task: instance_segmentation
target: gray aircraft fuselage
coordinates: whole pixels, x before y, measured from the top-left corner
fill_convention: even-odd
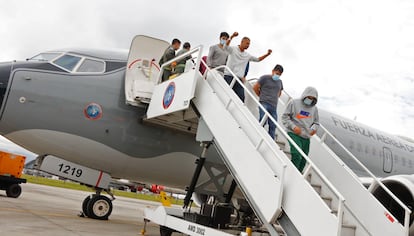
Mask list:
[[[109,71],[102,73],[69,73],[44,61],[13,62],[0,65],[3,84],[8,88],[3,90],[3,104],[1,109],[0,126],[0,132],[4,136],[27,149],[40,155],[53,155],[92,168],[104,171],[115,177],[137,180],[142,180],[174,186],[182,187],[182,183],[188,184],[195,167],[194,160],[202,151],[192,134],[172,131],[168,129],[142,124],[142,120],[146,112],[146,107],[133,107],[125,104],[124,85],[126,58],[126,53],[125,58],[111,62],[116,65]],[[87,111],[89,104],[96,104],[100,106],[99,116],[88,118]],[[214,149],[212,149],[213,156],[218,157]],[[112,59],[103,59],[107,60],[107,68]],[[98,57],[94,53],[89,57]]]
[[[78,164],[107,172],[114,177],[143,181],[181,188],[189,184],[195,166],[194,161],[201,152],[201,148],[195,140],[195,135],[142,123],[147,108],[145,105],[137,107],[126,105],[124,87],[127,54],[98,51],[83,52],[71,51],[73,55],[86,56],[90,58],[98,58],[105,61],[105,71],[100,73],[72,73],[47,61],[8,62],[0,64],[0,88],[2,103],[0,114],[0,133],[12,141],[39,155],[53,155]],[[414,149],[413,144],[328,112],[320,110],[321,123],[329,129],[343,144],[378,176],[414,173]],[[359,171],[358,167],[328,138],[327,144],[349,165]],[[206,157],[209,161],[222,164],[215,149],[211,148]]]
[[[349,119],[345,118],[324,110],[319,110],[320,122],[360,161],[378,177],[383,177],[395,175],[405,174],[414,175],[414,144],[395,136],[390,135],[386,133]],[[366,176],[367,173],[360,168],[350,157],[347,153],[336,144],[333,140],[328,138],[326,142],[329,147],[355,172],[360,176]]]

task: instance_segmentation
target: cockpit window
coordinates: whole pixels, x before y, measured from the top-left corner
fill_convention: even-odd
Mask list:
[[[58,56],[62,54],[60,53],[41,53],[29,59],[30,60],[46,61],[50,61],[57,57]]]
[[[104,72],[105,68],[105,63],[102,61],[95,60],[87,58],[84,59],[84,60],[77,70],[77,72]]]
[[[53,63],[68,70],[68,71],[72,71],[81,59],[81,57],[79,57],[71,55],[65,55],[55,60]]]
[[[45,61],[60,69],[73,74],[80,73],[105,73],[109,63],[99,58],[92,57],[75,53],[76,52],[45,52],[37,55],[27,60],[41,61],[41,62]]]

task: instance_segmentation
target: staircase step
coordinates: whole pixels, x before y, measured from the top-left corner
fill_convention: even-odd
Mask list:
[[[312,173],[310,173],[306,176],[306,180],[310,183],[311,183],[312,177]]]
[[[332,200],[334,200],[330,197],[321,196],[321,197],[328,206],[331,210],[332,208]]]
[[[283,229],[280,225],[274,224],[276,225],[273,225],[277,232],[280,236],[284,236],[285,234],[284,230]]]
[[[292,157],[290,152],[285,152],[284,150],[284,152],[289,159],[293,158]]]
[[[281,141],[276,140],[276,143],[282,151],[285,151],[286,147],[286,143],[285,143]]]
[[[349,225],[343,224],[342,227],[341,236],[355,236],[356,232],[356,226],[354,225]]]
[[[322,186],[318,184],[311,184],[312,188],[314,188],[315,191],[320,195],[321,194]]]
[[[278,139],[276,139],[275,142],[279,145],[286,145],[286,142]]]

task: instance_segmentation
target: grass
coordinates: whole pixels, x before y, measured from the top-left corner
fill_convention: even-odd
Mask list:
[[[84,191],[94,192],[92,189],[78,183],[70,181],[60,180],[51,179],[37,176],[27,175],[23,174],[21,178],[26,179],[28,183],[30,183],[50,186],[70,189]],[[112,191],[115,196],[119,196],[137,199],[144,200],[160,202],[160,195],[129,192],[117,190]],[[183,201],[179,199],[170,198],[172,204],[182,205]]]

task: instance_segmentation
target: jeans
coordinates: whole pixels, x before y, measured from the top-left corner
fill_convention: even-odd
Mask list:
[[[276,107],[269,104],[265,102],[260,102],[263,107],[264,107],[266,111],[268,111],[273,118],[277,121],[278,121]],[[268,118],[267,121],[269,129],[268,132],[270,136],[271,136],[273,140],[275,139],[275,135],[276,125],[272,120]],[[259,106],[259,122],[261,121],[264,116],[264,112],[265,113]],[[266,124],[266,123],[267,122],[263,123]]]
[[[233,87],[233,89],[234,91],[241,100],[243,103],[245,99],[244,91],[243,87],[240,84],[241,80],[237,78],[235,79],[239,81],[236,81]],[[224,75],[224,78],[227,83],[230,84],[233,79],[233,76],[229,75]]]

